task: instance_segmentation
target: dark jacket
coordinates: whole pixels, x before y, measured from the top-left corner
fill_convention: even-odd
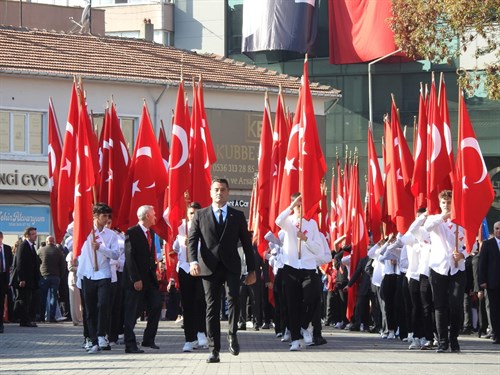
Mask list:
[[[492,238],[483,242],[480,252],[479,265],[479,284],[487,283],[487,289],[495,289],[500,288],[500,250],[498,246],[496,238]]]
[[[246,263],[248,272],[255,271],[255,266],[254,253],[252,247],[251,237],[247,227],[246,219],[243,213],[231,207],[227,207],[227,215],[223,228],[218,229],[218,225],[211,206],[196,211],[193,218],[188,238],[188,246],[189,262],[198,261],[201,271],[200,276],[206,276],[211,275],[215,270],[219,262],[222,262],[226,268],[231,272],[241,274],[241,259],[238,252],[238,244],[240,241],[245,255]],[[200,256],[198,256],[198,244],[200,241]]]
[[[126,288],[133,288],[133,284],[138,281],[142,281],[143,286],[143,290],[151,288],[159,288],[156,272],[156,265],[154,255],[156,250],[153,239],[150,248],[147,238],[140,226],[136,225],[128,229],[125,236],[125,261],[123,275],[123,286]],[[154,232],[150,229],[151,238],[154,239]]]
[[[38,289],[38,287],[40,276],[40,265],[38,256],[28,240],[24,240],[18,248],[14,257],[12,273],[11,274],[10,284],[15,287],[18,287],[20,281],[25,281],[26,283],[25,287],[31,289]]]

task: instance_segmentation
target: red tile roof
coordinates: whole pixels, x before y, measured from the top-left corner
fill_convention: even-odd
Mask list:
[[[113,80],[157,84],[178,84],[182,72],[185,80],[197,79],[202,74],[205,87],[217,87],[224,89],[259,91],[267,89],[275,92],[280,84],[285,92],[296,92],[300,86],[300,78],[293,77],[263,68],[211,54],[199,54],[142,40],[113,37],[62,33],[38,30],[0,26],[0,74],[15,74],[60,76],[65,77],[78,75],[86,79]],[[340,97],[340,91],[330,86],[310,83],[312,96]]]

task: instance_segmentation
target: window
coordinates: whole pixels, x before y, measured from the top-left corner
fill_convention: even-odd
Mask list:
[[[122,130],[127,147],[129,151],[129,155],[133,153],[133,148],[135,145],[135,137],[138,130],[138,119],[133,117],[119,117],[120,121],[120,125]],[[93,114],[93,120],[94,130],[99,138],[102,131],[104,119],[104,114]]]
[[[0,153],[5,153],[21,155],[43,155],[47,152],[44,149],[44,135],[46,132],[44,124],[44,114],[36,112],[18,112],[0,111]]]

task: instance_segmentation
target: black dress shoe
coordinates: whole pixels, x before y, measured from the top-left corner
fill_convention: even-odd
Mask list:
[[[246,324],[238,324],[238,330],[246,330]]]
[[[494,344],[500,344],[500,338],[496,338],[496,339],[491,342]]]
[[[144,350],[142,350],[137,347],[126,347],[125,352],[126,353],[130,353],[135,354],[144,353]]]
[[[237,337],[236,335],[228,335],[229,349],[230,353],[235,356],[237,356],[240,352],[240,348]]]
[[[314,346],[318,346],[326,344],[328,342],[321,336],[314,336],[313,339],[313,344]]]
[[[154,343],[155,342],[151,343],[143,342],[142,341],[141,346],[146,347],[148,347],[154,349],[159,349],[161,348]]]
[[[219,363],[220,361],[219,352],[215,350],[213,350],[210,354],[206,361],[208,363]]]
[[[439,344],[438,349],[437,347],[436,353],[443,353],[448,352],[449,348],[449,345],[447,344]]]
[[[24,322],[26,323],[20,323],[20,327],[37,327],[36,323],[28,322]]]

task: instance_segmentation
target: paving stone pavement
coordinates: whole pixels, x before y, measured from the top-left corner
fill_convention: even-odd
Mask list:
[[[46,324],[42,323],[36,328],[27,328],[12,324],[5,324],[5,333],[0,334],[0,374],[45,374],[49,375],[72,374],[135,374],[194,374],[198,375],[211,374],[336,374],[371,374],[426,374],[475,374],[500,375],[500,345],[495,345],[489,340],[475,336],[463,336],[459,338],[462,350],[461,354],[449,353],[438,354],[433,351],[408,350],[408,344],[399,340],[383,340],[376,334],[351,332],[324,327],[323,335],[329,343],[318,347],[310,347],[299,352],[290,352],[287,345],[275,337],[273,330],[243,331],[238,332],[241,351],[240,356],[232,356],[224,345],[221,354],[221,362],[217,364],[206,364],[208,350],[196,350],[188,354],[181,351],[184,341],[182,329],[178,323],[161,321],[156,342],[160,350],[145,348],[145,354],[124,354],[124,346],[114,346],[111,351],[90,355],[81,348],[83,327],[74,327],[71,322]],[[139,342],[146,323],[138,322],[136,329]],[[223,331],[227,330],[227,324],[222,322]],[[223,332],[222,342],[226,343]]]

